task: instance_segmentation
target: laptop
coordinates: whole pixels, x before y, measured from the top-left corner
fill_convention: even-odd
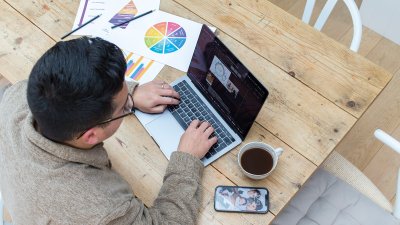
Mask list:
[[[146,114],[136,110],[136,116],[161,149],[165,156],[169,159],[172,152],[177,150],[180,138],[192,120],[197,119],[210,122],[215,130],[213,134],[218,137],[218,141],[201,160],[206,166],[237,146],[244,140],[268,96],[268,91],[216,36],[207,26],[203,24],[187,74],[170,84],[181,96],[180,104],[176,106],[170,106],[162,114]]]

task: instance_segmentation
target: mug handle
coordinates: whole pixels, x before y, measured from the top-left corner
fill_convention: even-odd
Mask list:
[[[283,149],[279,147],[280,148],[275,148],[274,151],[278,157],[283,153]]]

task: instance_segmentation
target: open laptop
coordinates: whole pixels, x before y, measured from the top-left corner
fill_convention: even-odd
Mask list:
[[[170,107],[161,114],[152,115],[143,113],[137,110],[135,114],[169,160],[171,153],[177,150],[180,138],[192,120],[197,119],[210,122],[215,130],[213,135],[218,136],[218,141],[209,151],[202,160],[205,166],[214,161],[241,143],[248,133],[268,95],[268,91],[216,36],[207,26],[203,25],[187,74],[170,84],[181,95],[181,101],[179,105]]]

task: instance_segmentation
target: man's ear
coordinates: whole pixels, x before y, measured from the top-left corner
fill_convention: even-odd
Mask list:
[[[90,145],[94,145],[99,143],[101,139],[99,135],[100,135],[99,128],[95,127],[88,130],[83,134],[82,139],[85,143],[86,144]]]

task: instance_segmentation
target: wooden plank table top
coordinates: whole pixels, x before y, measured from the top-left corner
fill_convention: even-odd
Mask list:
[[[217,35],[269,90],[270,94],[248,135],[243,143],[205,169],[202,185],[204,195],[198,224],[269,224],[272,220],[331,152],[365,111],[393,76],[381,68],[285,12],[266,0],[255,1],[247,0],[162,0],[160,9],[167,12],[202,23],[217,27]],[[79,3],[79,0],[35,0],[29,1],[7,0],[0,2],[1,13],[0,18],[0,74],[13,83],[27,78],[33,65],[41,55],[71,29]],[[162,178],[168,162],[155,143],[135,117],[126,118],[116,134],[104,143],[114,167],[131,185],[135,193],[146,205],[151,206],[162,184]],[[266,214],[258,215],[216,212],[213,207],[213,193],[216,185],[264,186],[270,190],[270,211]],[[276,170],[264,180],[255,181],[245,177],[240,171],[237,165],[237,154],[240,147],[251,141],[262,141],[284,149]],[[185,74],[166,65],[158,77],[169,82]]]

